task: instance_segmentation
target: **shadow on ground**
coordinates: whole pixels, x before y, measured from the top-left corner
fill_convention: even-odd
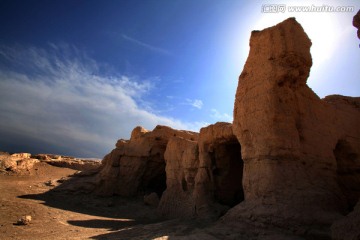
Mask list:
[[[38,204],[42,204],[49,207],[74,212],[81,213],[94,216],[94,219],[86,220],[67,220],[67,223],[73,226],[97,229],[107,229],[109,232],[90,237],[93,239],[151,239],[164,236],[183,236],[188,234],[196,228],[200,229],[210,225],[208,221],[198,221],[192,220],[188,221],[180,220],[165,220],[160,218],[156,213],[156,208],[144,205],[142,199],[136,198],[125,198],[117,196],[105,198],[106,197],[99,197],[89,194],[72,194],[50,190],[50,191],[39,194],[32,194],[19,196],[19,198],[40,201]],[[101,217],[112,218],[110,219],[101,219]]]
[[[89,194],[75,194],[50,190],[44,193],[23,195],[17,197],[24,199],[30,199],[42,202],[38,203],[50,207],[90,215],[110,218],[133,219],[141,219],[141,222],[147,223],[155,222],[160,220],[156,212],[156,208],[144,204],[142,198],[126,198],[118,196],[108,197],[100,197]]]
[[[198,221],[166,220],[158,216],[156,207],[148,206],[144,204],[142,197],[127,198],[118,196],[106,197],[100,197],[92,194],[66,191],[61,190],[64,183],[70,186],[80,178],[71,177],[57,187],[50,189],[52,182],[38,183],[39,191],[46,191],[42,193],[22,195],[16,197],[26,199],[36,204],[43,205],[47,207],[63,210],[60,214],[64,214],[63,221],[72,226],[90,229],[99,229],[91,239],[151,239],[164,236],[181,236],[186,235],[196,228],[203,228],[210,225],[208,221]],[[73,215],[65,211],[89,215],[76,219]]]
[[[105,239],[109,240],[110,239],[155,239],[157,238],[170,240],[175,239],[182,239],[182,237],[186,236],[186,239],[204,239],[213,240],[217,238],[202,231],[203,227],[209,227],[210,222],[203,222],[195,220],[187,220],[187,221],[176,219],[178,220],[172,220],[164,221],[159,223],[149,224],[145,225],[141,224],[120,230],[91,237],[91,239],[103,240]],[[190,234],[196,238],[189,237]],[[200,234],[202,237],[198,238]]]
[[[130,227],[139,224],[134,220],[127,220],[129,219],[123,220],[111,220],[98,219],[94,219],[90,220],[70,220],[66,222],[74,226],[89,228],[103,228],[107,229],[111,231],[115,231],[121,229]]]

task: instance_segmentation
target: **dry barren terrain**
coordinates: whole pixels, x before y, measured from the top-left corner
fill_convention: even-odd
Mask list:
[[[0,231],[1,239],[150,239],[165,236],[170,233],[173,235],[178,233],[182,235],[194,227],[190,223],[183,225],[178,221],[161,221],[156,214],[156,208],[144,205],[141,199],[127,199],[118,197],[102,198],[89,195],[73,194],[66,194],[62,192],[50,191],[57,185],[59,180],[75,173],[77,171],[67,168],[62,168],[53,166],[40,162],[29,172],[21,174],[0,174],[0,189],[1,193],[0,202]],[[32,222],[28,225],[16,225],[17,219],[24,215],[32,215]]]

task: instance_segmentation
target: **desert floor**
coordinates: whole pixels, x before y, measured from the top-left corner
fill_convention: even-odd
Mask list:
[[[205,219],[183,220],[168,220],[160,218],[156,212],[156,207],[144,205],[142,198],[133,198],[113,197],[103,198],[91,195],[77,194],[72,194],[51,190],[61,183],[56,181],[70,177],[77,170],[52,166],[42,162],[36,164],[30,172],[20,174],[0,174],[0,239],[36,240],[41,239],[148,239],[188,240],[203,239],[209,240],[224,239],[250,240],[254,239],[268,240],[272,239],[285,240],[296,240],[303,239],[289,234],[284,234],[281,229],[276,229],[244,223],[239,224],[223,223],[219,221],[213,222]],[[17,225],[17,220],[24,215],[32,215],[32,220],[29,225]]]
[[[174,239],[167,236],[185,235],[208,224],[194,221],[166,220],[160,219],[156,213],[156,208],[144,205],[142,199],[128,199],[117,197],[107,198],[78,194],[65,194],[61,192],[48,191],[57,185],[57,180],[75,173],[75,170],[51,166],[45,163],[38,163],[30,172],[20,175],[0,175],[0,239],[125,239]],[[16,225],[17,220],[24,215],[32,215],[32,222],[28,225]]]

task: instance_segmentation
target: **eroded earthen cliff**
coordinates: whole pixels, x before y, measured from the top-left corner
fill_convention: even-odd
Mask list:
[[[147,193],[151,192],[155,192],[160,196],[166,187],[165,182],[166,182],[164,154],[170,138],[176,136],[191,140],[196,140],[199,134],[192,132],[175,130],[165,126],[158,126],[152,131],[147,131],[141,127],[137,127],[133,130],[130,141],[119,140],[114,150],[104,158],[103,168],[99,174],[99,181],[96,190],[97,194],[108,195],[117,194],[123,196],[133,196],[141,192]]]
[[[310,51],[311,42],[301,26],[293,17],[275,26],[261,31],[253,31],[250,40],[250,53],[240,77],[235,101],[233,129],[242,147],[242,157],[244,161],[244,172],[243,183],[245,202],[230,210],[225,219],[231,219],[251,216],[260,221],[267,221],[270,217],[272,224],[287,225],[292,223],[313,224],[329,224],[353,207],[359,198],[360,165],[360,112],[358,107],[359,99],[339,96],[333,96],[321,101],[306,84],[312,62]]]
[[[244,200],[242,182],[243,163],[241,159],[241,147],[232,131],[232,124],[220,122],[201,129],[198,142],[192,141],[177,137],[174,137],[170,140],[165,152],[166,166],[167,188],[163,195],[159,206],[159,210],[162,215],[172,218],[177,217],[194,217],[217,218],[226,212],[229,208],[234,206]]]

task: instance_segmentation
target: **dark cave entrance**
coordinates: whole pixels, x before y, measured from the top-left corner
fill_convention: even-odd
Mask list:
[[[163,193],[166,189],[166,176],[165,167],[164,167],[161,169],[165,170],[160,172],[149,181],[145,192],[148,194],[153,192],[157,193],[157,194],[160,199]]]
[[[214,143],[212,151],[210,154],[213,168],[212,171],[214,182],[214,196],[215,200],[221,204],[226,205],[232,207],[236,205],[244,200],[244,195],[242,183],[243,173],[243,161],[241,155],[241,147],[239,143],[236,138],[230,140],[217,143]]]
[[[142,177],[141,187],[142,191],[142,194],[146,194],[145,195],[149,194],[153,192],[157,193],[157,194],[160,199],[163,193],[166,189],[166,180],[165,161],[163,156],[164,155],[159,153],[152,157],[153,158],[148,159],[147,163],[144,167],[144,173]],[[163,150],[165,153],[165,148]]]
[[[341,189],[347,200],[348,204],[348,211],[352,211],[354,207],[359,199],[360,195],[360,160],[359,155],[348,141],[344,140],[339,140],[334,150],[334,154],[336,159],[337,165],[337,177],[338,183]]]

